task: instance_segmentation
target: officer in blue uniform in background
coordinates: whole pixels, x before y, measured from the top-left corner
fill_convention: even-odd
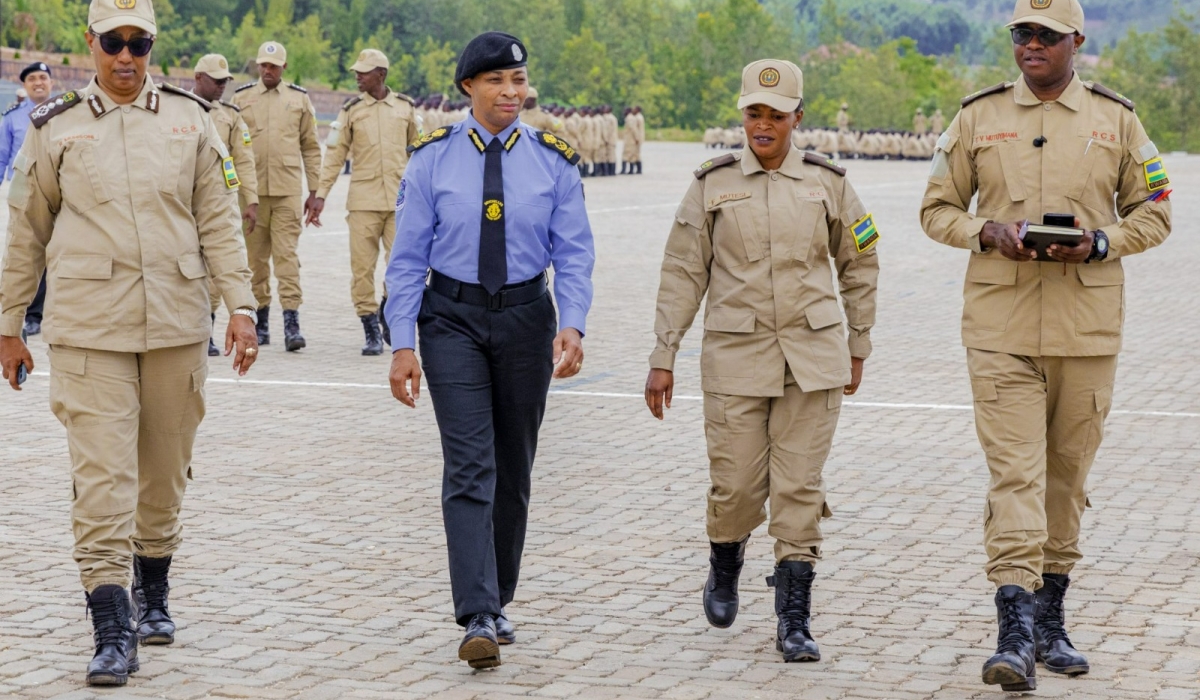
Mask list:
[[[395,243],[386,279],[389,297],[385,312],[392,331],[394,352],[390,380],[394,397],[411,408],[419,396],[422,366],[427,374],[444,455],[443,512],[456,621],[467,629],[458,657],[478,669],[500,665],[499,644],[512,643],[516,634],[503,608],[514,599],[526,530],[531,470],[551,377],[566,378],[578,374],[583,362],[582,338],[592,298],[593,243],[574,148],[552,135],[521,124],[517,118],[528,93],[527,51],[515,36],[491,31],[474,38],[462,52],[456,69],[455,84],[472,102],[466,121],[431,131],[410,147],[411,159],[398,192]],[[558,316],[547,286],[546,268],[553,264]],[[416,358],[415,326],[420,328],[420,364]]]

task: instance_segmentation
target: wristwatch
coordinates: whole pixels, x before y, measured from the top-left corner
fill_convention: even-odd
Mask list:
[[[1089,263],[1093,261],[1102,261],[1106,259],[1109,251],[1109,240],[1106,234],[1100,230],[1093,231],[1094,238],[1092,251],[1085,263]]]
[[[241,315],[246,316],[252,319],[257,321],[257,315],[256,310],[248,308],[240,308],[233,311],[231,315]]]

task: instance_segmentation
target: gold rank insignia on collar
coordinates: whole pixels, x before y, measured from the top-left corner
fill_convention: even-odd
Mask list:
[[[478,132],[473,128],[469,128],[468,134],[472,142],[480,153],[485,153],[486,145]],[[510,151],[520,138],[521,130],[517,127],[503,145],[506,152]]]
[[[519,139],[522,131],[518,128],[513,130],[513,132],[507,140],[504,145],[505,151],[511,151],[512,147],[516,144]]]

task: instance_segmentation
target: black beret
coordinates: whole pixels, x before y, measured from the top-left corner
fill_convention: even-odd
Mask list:
[[[512,69],[526,66],[528,54],[524,45],[517,37],[501,32],[486,32],[472,39],[461,53],[457,64],[455,76],[455,85],[463,95],[467,94],[462,87],[463,80],[472,78],[484,72]]]
[[[50,69],[46,63],[42,62],[37,62],[31,64],[22,70],[19,76],[20,81],[24,81],[29,74],[36,72],[44,72],[50,75],[51,73]]]

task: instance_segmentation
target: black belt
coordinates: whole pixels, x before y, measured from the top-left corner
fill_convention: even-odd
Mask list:
[[[548,292],[545,272],[532,279],[520,283],[503,286],[497,294],[489,295],[482,285],[462,282],[432,270],[428,286],[433,291],[451,299],[497,311],[510,307],[534,301]]]

